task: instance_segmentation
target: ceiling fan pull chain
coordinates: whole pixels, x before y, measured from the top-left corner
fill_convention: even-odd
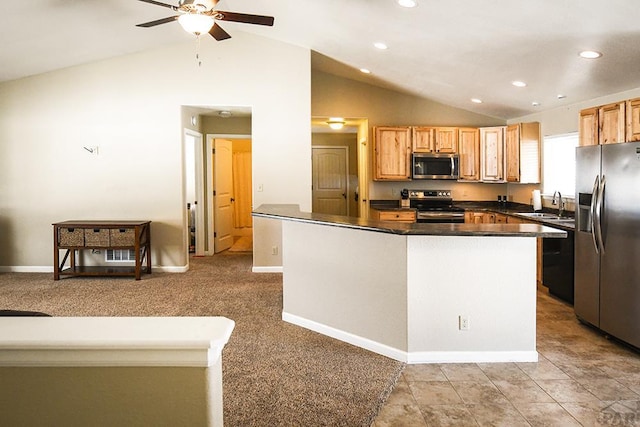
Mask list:
[[[201,68],[202,62],[200,59],[200,34],[196,35],[196,52],[195,57],[197,66]]]

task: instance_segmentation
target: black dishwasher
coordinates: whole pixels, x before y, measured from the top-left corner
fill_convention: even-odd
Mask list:
[[[567,234],[567,238],[543,238],[543,284],[549,289],[549,293],[571,304],[574,302],[574,232],[566,230]]]

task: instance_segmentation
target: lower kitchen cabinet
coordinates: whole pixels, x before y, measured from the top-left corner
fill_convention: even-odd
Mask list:
[[[411,223],[416,222],[416,211],[412,209],[400,210],[387,210],[371,209],[371,218],[376,220],[385,221],[391,221],[404,222]]]

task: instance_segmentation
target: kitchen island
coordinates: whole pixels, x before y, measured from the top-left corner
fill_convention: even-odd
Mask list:
[[[253,216],[282,221],[283,291],[283,320],[407,363],[417,363],[537,361],[536,340],[536,237],[564,238],[567,232],[537,224],[425,224],[386,222],[348,217],[300,212],[296,205],[264,205],[253,211]]]

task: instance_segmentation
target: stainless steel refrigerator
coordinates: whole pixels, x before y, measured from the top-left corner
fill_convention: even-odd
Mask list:
[[[614,337],[640,348],[640,142],[625,143],[577,148],[576,181],[576,208],[574,309],[578,318],[591,324]]]

